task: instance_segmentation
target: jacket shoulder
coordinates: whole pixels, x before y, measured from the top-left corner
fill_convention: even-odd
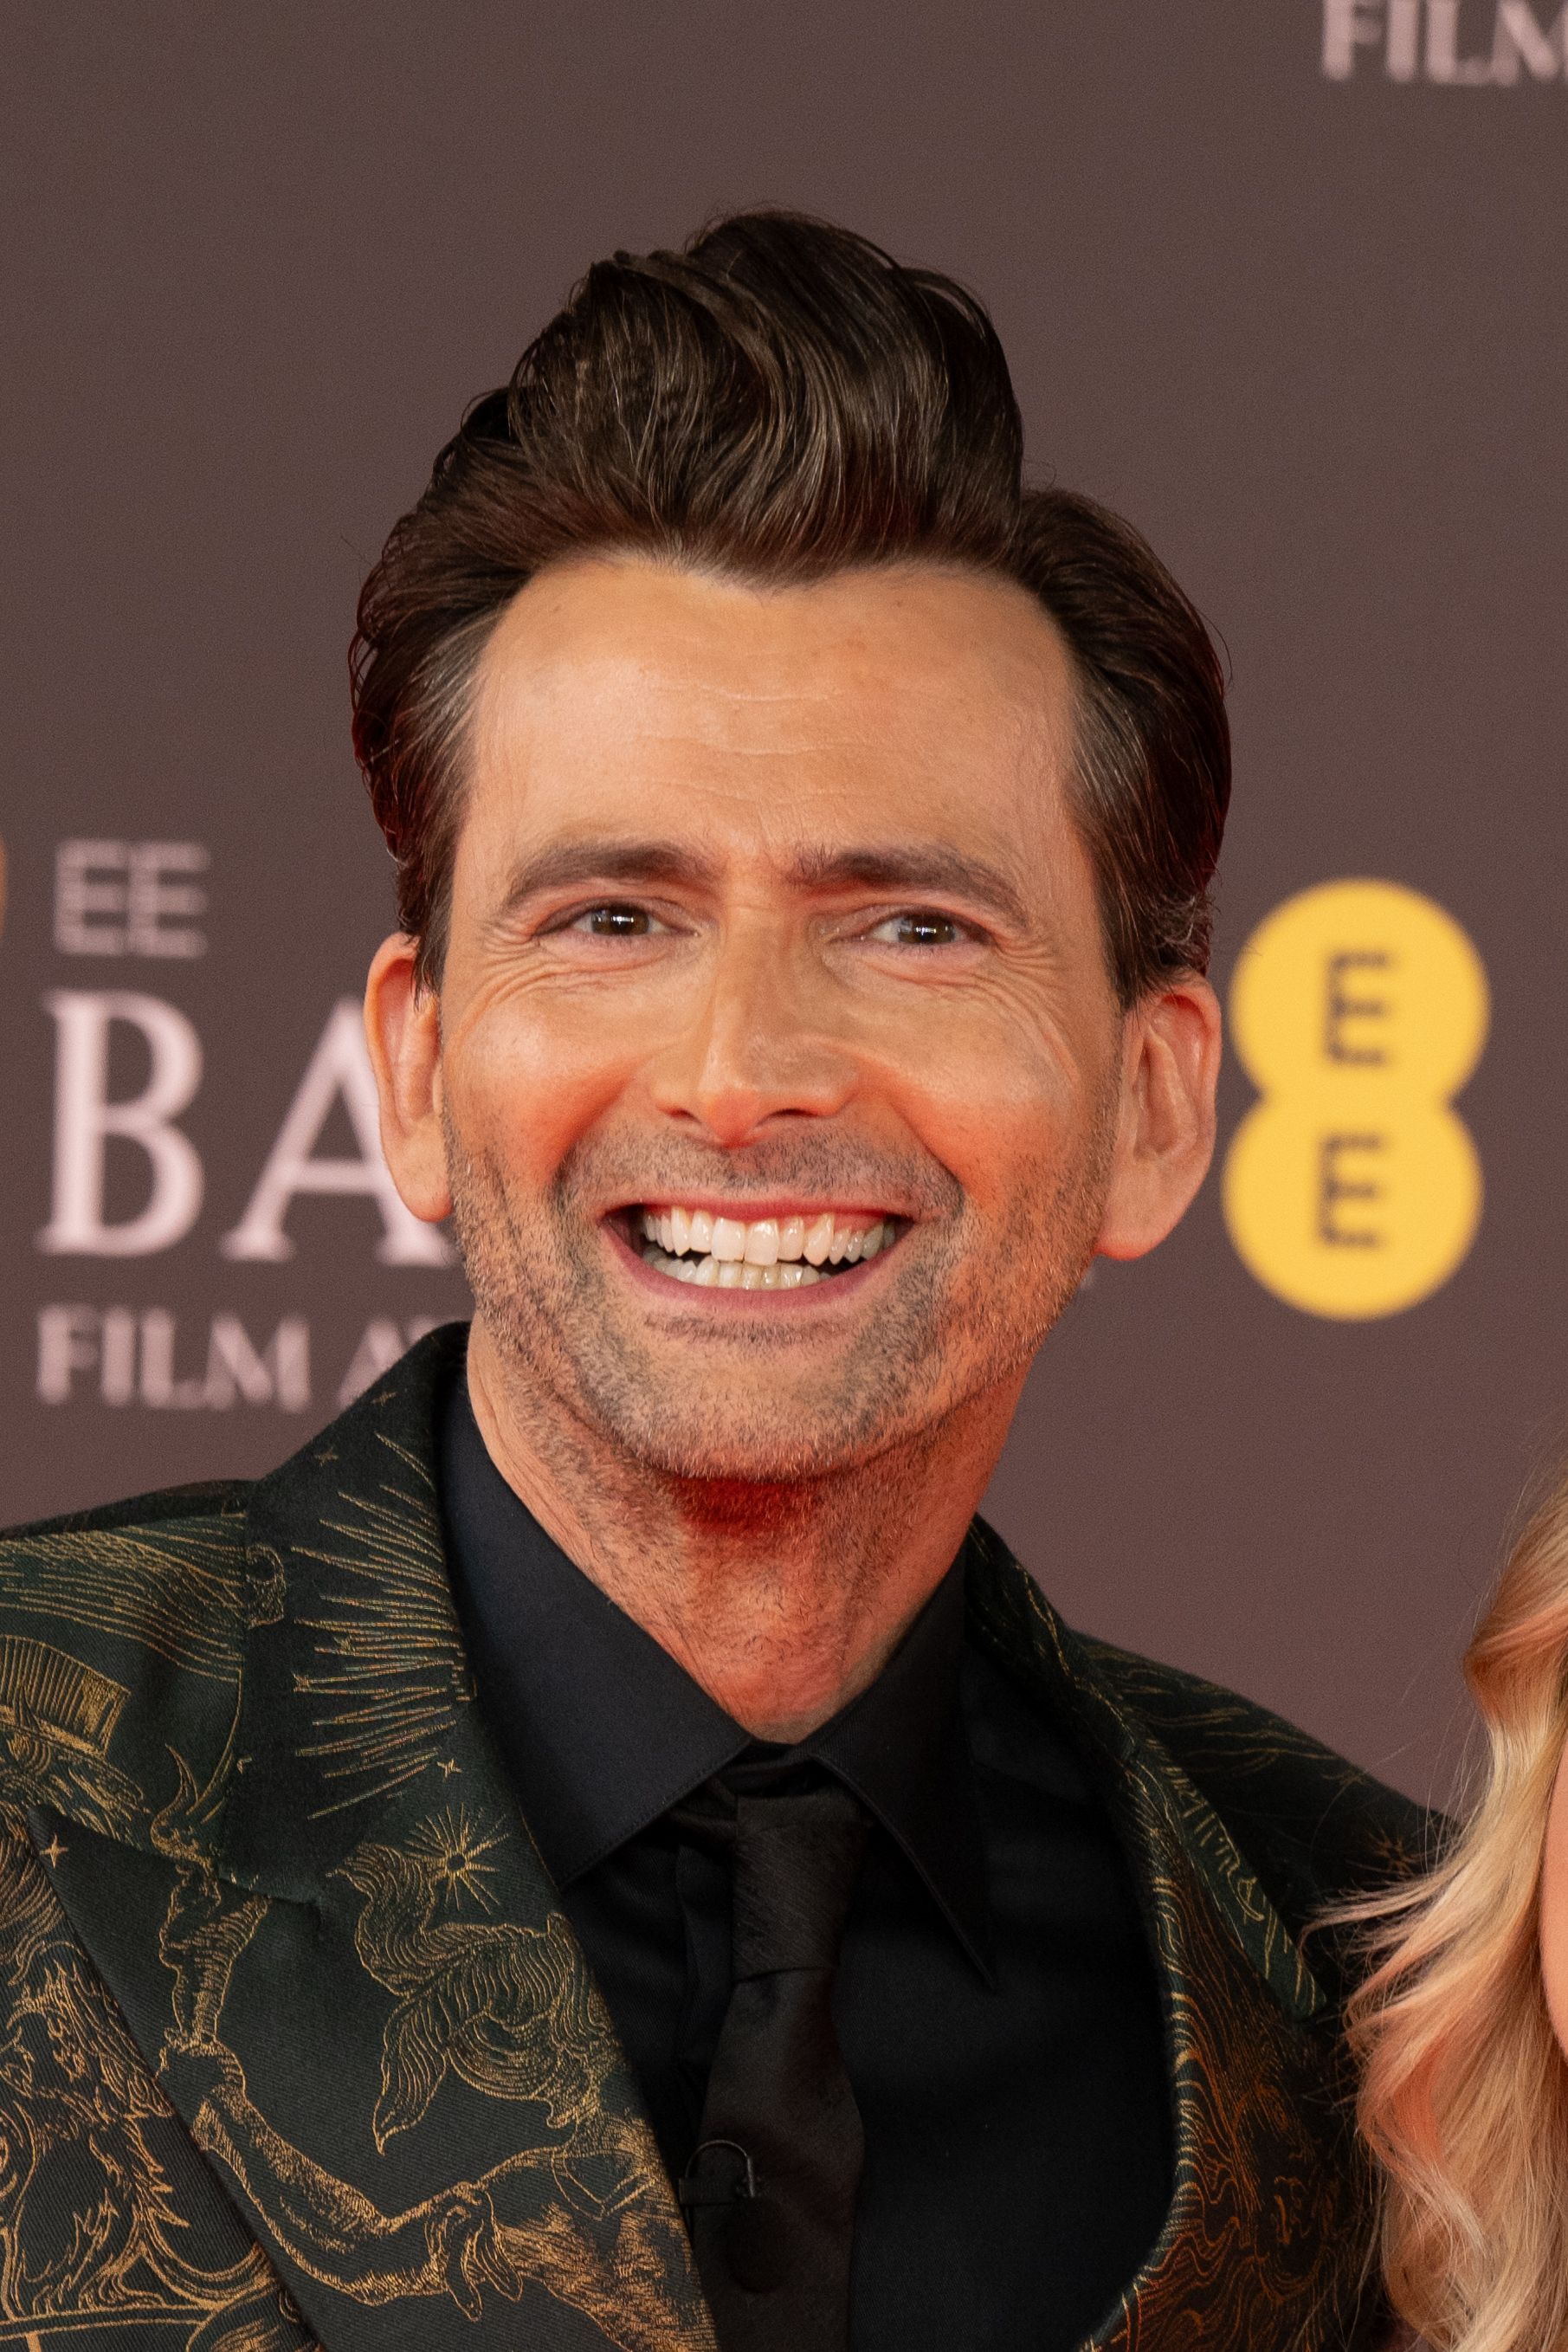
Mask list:
[[[237,1667],[239,1637],[279,1603],[280,1563],[246,1549],[248,1486],[243,1482],[208,1482],[165,1490],[23,1525],[0,1533],[0,1637],[47,1622],[74,1629],[76,1643],[121,1652],[127,1669],[137,1652],[153,1653],[173,1664],[222,1678],[229,1666]]]
[[[141,1528],[149,1529],[193,1518],[243,1518],[247,1506],[251,1482],[233,1480],[214,1480],[184,1484],[15,1526],[0,1531],[0,1547],[30,1543],[37,1538]]]
[[[91,1827],[132,1836],[168,1790],[171,1749],[195,1771],[209,1772],[234,1724],[249,1631],[283,1612],[283,1570],[278,1560],[246,1546],[246,1486],[226,1481],[173,1489],[26,1525],[0,1534],[0,1804],[47,1803]]]
[[[1441,1817],[1366,1772],[1282,1717],[1217,1684],[1104,1643],[1078,1637],[1124,1707],[1145,1724],[1223,1821],[1284,1919],[1297,1930],[1324,1907],[1427,1866],[1443,1824]]]

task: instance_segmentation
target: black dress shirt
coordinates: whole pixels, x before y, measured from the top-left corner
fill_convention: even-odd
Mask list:
[[[873,1685],[797,1748],[843,1780],[871,1810],[873,1830],[846,1928],[832,2005],[841,2044],[865,2127],[866,2157],[858,2203],[851,2294],[853,2352],[1068,2352],[1104,2317],[1159,2235],[1171,2193],[1170,2106],[1156,1979],[1125,1859],[1071,1747],[993,1661],[966,1641],[961,1555]],[[524,1814],[605,1999],[674,2179],[695,2147],[706,2076],[730,1994],[727,1870],[722,1859],[684,1838],[668,1816],[699,1784],[740,1759],[787,1753],[749,1736],[549,1540],[488,1459],[459,1378],[444,1412],[438,1479],[456,1596],[484,1710]]]

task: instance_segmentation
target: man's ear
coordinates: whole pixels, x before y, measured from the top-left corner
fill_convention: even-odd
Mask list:
[[[417,941],[398,932],[383,941],[370,967],[363,1008],[368,1047],[379,1093],[381,1135],[384,1155],[400,1197],[417,1218],[437,1223],[451,1213],[442,1115],[441,1040],[438,995],[416,980]]]
[[[1113,1259],[1134,1259],[1155,1248],[1175,1228],[1197,1191],[1213,1156],[1216,1130],[1216,1093],[1221,1046],[1221,1015],[1218,998],[1206,980],[1187,974],[1143,999],[1125,1017],[1120,1115],[1105,1210],[1096,1252]]]

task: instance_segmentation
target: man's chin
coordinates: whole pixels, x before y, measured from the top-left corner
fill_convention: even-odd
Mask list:
[[[662,1407],[627,1411],[629,1399],[596,1400],[601,1428],[619,1452],[655,1475],[683,1484],[743,1487],[779,1487],[815,1482],[852,1472],[897,1442],[897,1433],[863,1422],[852,1431],[810,1412],[796,1417],[785,1410],[758,1412],[753,1399],[747,1412],[708,1415],[692,1409],[676,1417]]]
[[[540,1406],[563,1412],[590,1447],[604,1445],[629,1467],[682,1483],[780,1486],[831,1479],[920,1441],[954,1409],[954,1381],[927,1313],[904,1337],[884,1328],[873,1334],[771,1326],[706,1330],[699,1339],[649,1330],[594,1278],[591,1265],[574,1286],[528,1295],[474,1280],[480,1301],[469,1358],[493,1360],[519,1416],[535,1419]]]

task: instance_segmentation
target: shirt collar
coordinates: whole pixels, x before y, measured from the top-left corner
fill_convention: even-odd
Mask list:
[[[871,1686],[792,1750],[753,1741],[661,1645],[584,1575],[540,1527],[490,1460],[460,1378],[454,1382],[439,1423],[438,1484],[455,1600],[487,1715],[541,1856],[558,1885],[566,1886],[747,1752],[815,1758],[853,1790],[908,1857],[977,1968],[990,1979],[982,1836],[957,1696],[964,1616],[962,1561],[954,1564]]]
[[[986,1901],[983,1832],[974,1792],[968,1747],[959,1706],[959,1668],[966,1621],[963,1556],[947,1571],[874,1681],[834,1717],[800,1743],[800,1750],[827,1765],[859,1796],[904,1851],[983,1976],[991,1977]]]

